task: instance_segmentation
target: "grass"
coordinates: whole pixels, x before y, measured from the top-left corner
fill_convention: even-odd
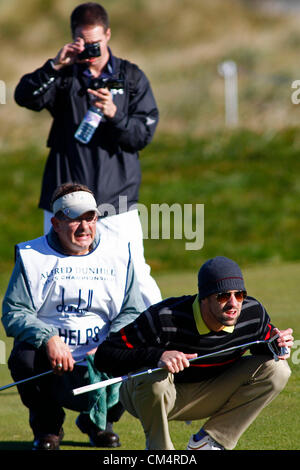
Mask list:
[[[297,351],[295,348],[293,358],[289,362],[292,369],[292,376],[285,389],[259,416],[240,439],[236,450],[300,450],[300,429],[297,423],[297,411],[300,405],[299,385],[300,381],[300,370],[297,361]],[[277,268],[271,265],[267,266],[257,266],[245,269],[244,273],[248,290],[253,295],[263,302],[273,321],[280,328],[293,327],[295,339],[300,339],[300,328],[296,312],[298,308],[297,300],[295,293],[300,281],[300,263],[286,263]],[[30,450],[32,438],[28,423],[27,411],[21,403],[15,387],[0,393],[0,413],[1,417],[0,438],[0,450]],[[177,295],[182,295],[196,292],[196,273],[189,271],[165,273],[156,276],[164,296]],[[121,450],[144,450],[144,435],[139,421],[126,413],[115,427],[120,436],[122,444]],[[66,410],[65,437],[62,447],[63,450],[90,450],[86,437],[78,431],[74,423],[77,413]],[[184,449],[191,433],[197,430],[201,422],[194,422],[189,426],[180,422],[171,422],[170,426],[172,438],[176,449]],[[6,365],[0,365],[0,383],[4,384],[12,382]],[[0,337],[6,344],[7,357],[11,347],[11,340],[5,338],[2,330],[0,330]]]
[[[200,250],[187,250],[185,245],[188,241],[183,232],[181,239],[174,239],[175,224],[170,214],[166,219],[171,221],[170,239],[163,239],[160,231],[160,239],[145,239],[145,251],[147,259],[155,272],[196,269],[202,261],[220,252],[227,256],[237,258],[242,265],[257,263],[277,263],[300,260],[298,236],[300,227],[299,218],[299,204],[300,188],[299,181],[300,163],[299,159],[300,145],[298,128],[287,128],[276,133],[267,131],[255,132],[247,129],[214,133],[201,137],[163,135],[156,139],[141,155],[142,175],[142,184],[140,192],[140,202],[148,210],[148,224],[149,228],[154,220],[150,217],[151,205],[167,204],[169,208],[175,204],[181,208],[183,221],[184,203],[194,209],[192,224],[194,242],[197,233],[204,231],[204,247]],[[39,147],[24,143],[24,148],[0,150],[0,181],[1,189],[0,200],[1,206],[0,223],[6,229],[0,232],[0,293],[4,290],[13,264],[14,244],[40,235],[42,231],[42,213],[37,207],[46,152]],[[204,204],[204,228],[195,216],[196,204]]]
[[[209,134],[201,138],[167,136],[156,140],[144,153],[142,158],[143,176],[140,200],[148,206],[152,203],[165,203],[196,204],[201,203],[205,204],[204,227],[204,248],[200,252],[186,251],[184,247],[184,241],[170,240],[157,243],[150,241],[145,243],[149,258],[162,269],[170,267],[180,269],[184,266],[194,269],[199,263],[199,258],[213,256],[220,251],[230,257],[236,257],[242,262],[250,262],[294,260],[298,259],[298,242],[299,220],[298,198],[300,186],[298,181],[299,167],[299,160],[297,156],[299,151],[298,130],[291,128],[276,133],[268,132],[254,132],[245,129],[233,132],[222,132]]]

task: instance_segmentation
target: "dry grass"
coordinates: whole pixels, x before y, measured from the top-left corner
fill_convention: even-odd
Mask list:
[[[300,77],[298,70],[298,50],[300,42],[299,15],[271,15],[245,7],[245,3],[238,0],[215,0],[208,2],[204,0],[154,0],[150,2],[143,0],[130,0],[126,2],[103,0],[110,13],[113,33],[111,44],[114,52],[139,64],[150,78],[161,112],[161,119],[158,132],[200,134],[222,127],[224,123],[224,99],[223,80],[218,73],[218,63],[231,58],[237,62],[239,73],[239,103],[240,127],[278,129],[288,125],[298,125],[299,108],[291,103],[291,82]],[[14,89],[20,77],[25,73],[33,70],[44,62],[47,58],[55,55],[60,46],[69,40],[69,13],[77,3],[71,0],[61,1],[29,0],[25,3],[20,0],[13,0],[9,2],[0,2],[1,72],[0,78],[7,83],[7,104],[0,107],[1,145],[21,145],[24,138],[44,145],[51,120],[46,113],[37,115],[21,109],[14,103],[13,96]]]

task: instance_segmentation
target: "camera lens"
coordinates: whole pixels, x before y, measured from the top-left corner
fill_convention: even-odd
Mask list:
[[[78,57],[80,60],[85,59],[96,57],[99,57],[101,54],[100,45],[99,41],[98,43],[86,44],[85,47],[84,51],[79,54]]]

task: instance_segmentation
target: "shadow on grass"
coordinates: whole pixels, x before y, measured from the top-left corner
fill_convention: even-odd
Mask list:
[[[0,451],[32,451],[32,441],[28,442],[22,441],[9,441],[5,442],[0,442]],[[89,442],[74,441],[70,440],[66,440],[61,443],[61,450],[65,451],[72,450],[108,450],[105,448],[92,447]],[[111,450],[113,449],[108,449]]]
[[[32,446],[32,442],[18,441],[19,442],[13,441],[15,442],[6,441],[8,442],[0,442],[0,451],[15,451],[22,450],[20,451],[27,450],[31,450]]]

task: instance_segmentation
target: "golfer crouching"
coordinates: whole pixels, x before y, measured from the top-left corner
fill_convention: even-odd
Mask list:
[[[284,388],[290,376],[290,369],[287,362],[293,342],[292,329],[280,331],[272,325],[265,309],[259,301],[247,295],[241,270],[235,262],[225,257],[216,257],[204,263],[198,274],[198,294],[167,299],[149,308],[119,332],[111,334],[98,348],[95,355],[95,364],[98,369],[116,376],[153,367],[162,367],[161,371],[131,378],[123,383],[120,390],[120,398],[126,410],[141,421],[146,436],[146,449],[174,450],[167,423],[172,420],[197,420],[208,418],[202,428],[189,439],[187,450],[214,450],[233,449],[241,436],[259,414]],[[287,348],[283,355],[275,356],[269,349],[267,340],[278,334],[278,339],[274,339],[278,346]],[[230,348],[228,352],[202,360],[194,358]],[[248,347],[234,347],[257,341],[250,349],[250,355],[244,355]]]

